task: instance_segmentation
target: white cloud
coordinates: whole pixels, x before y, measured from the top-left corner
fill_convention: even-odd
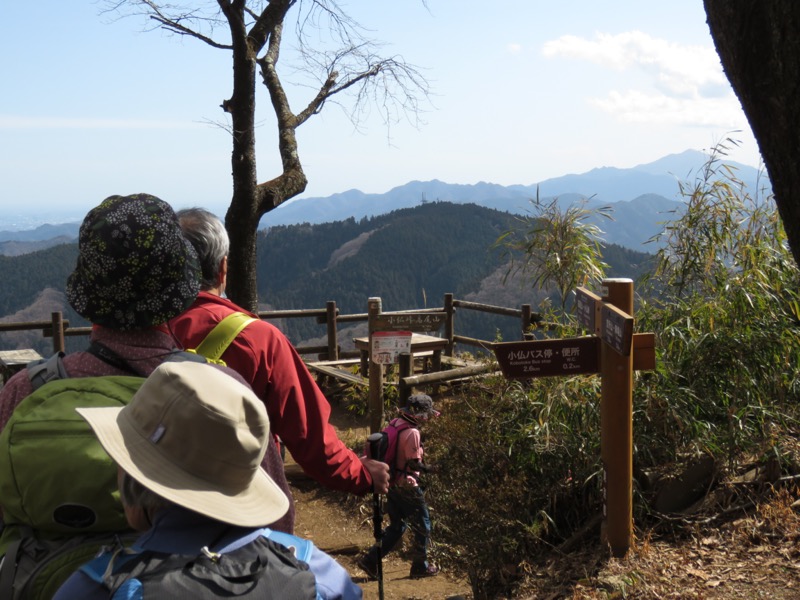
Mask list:
[[[613,35],[598,32],[592,40],[567,35],[545,43],[542,50],[545,57],[563,57],[590,61],[605,67],[620,71],[639,69],[651,75],[655,87],[664,94],[677,97],[710,97],[722,95],[730,88],[723,72],[715,49],[709,46],[691,45],[682,45],[655,38],[636,30]]]
[[[523,47],[521,44],[517,43],[509,43],[506,47],[507,51],[511,54],[518,54],[522,52]]]
[[[152,129],[159,130],[196,128],[202,124],[184,121],[145,120],[127,119],[74,118],[54,117],[32,117],[12,115],[0,115],[0,129]]]
[[[568,35],[545,43],[541,51],[546,58],[563,57],[586,61],[621,72],[639,71],[651,79],[647,90],[631,89],[624,91],[610,90],[604,98],[588,98],[590,104],[627,122],[644,123],[664,123],[680,125],[724,127],[740,127],[746,124],[741,108],[722,69],[717,53],[712,46],[683,45],[652,37],[638,30],[612,35],[598,32],[592,40]]]

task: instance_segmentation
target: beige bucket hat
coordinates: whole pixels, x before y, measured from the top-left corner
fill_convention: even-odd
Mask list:
[[[162,363],[145,381],[127,406],[120,408],[77,408],[77,412],[88,422],[104,448],[118,465],[144,486],[171,502],[223,522],[241,526],[265,526],[277,520],[288,511],[289,499],[260,466],[270,439],[270,424],[264,405],[250,389],[211,365],[188,361]]]

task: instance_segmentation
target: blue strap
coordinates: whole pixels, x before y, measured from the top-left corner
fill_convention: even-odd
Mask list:
[[[309,563],[313,549],[313,544],[309,541],[287,533],[266,529],[262,532],[264,536],[286,547],[294,550],[294,554],[297,559],[304,562]]]
[[[33,361],[26,366],[27,373],[32,387],[34,391],[50,381],[57,379],[66,379],[68,375],[63,365],[62,359],[66,355],[62,352],[57,352],[47,359],[42,359],[37,361]]]

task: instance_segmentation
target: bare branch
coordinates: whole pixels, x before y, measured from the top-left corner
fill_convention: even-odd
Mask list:
[[[105,2],[106,8],[101,11],[102,14],[115,14],[119,18],[134,16],[144,16],[156,25],[145,30],[163,29],[173,34],[195,38],[215,48],[231,50],[231,44],[216,41],[212,36],[214,30],[226,23],[218,11],[208,12],[196,7],[186,7],[168,4],[160,4],[150,0],[116,0]]]
[[[360,46],[347,48],[336,53],[314,51],[307,47],[303,49],[302,58],[311,71],[326,73],[326,78],[319,86],[317,95],[297,118],[303,123],[310,116],[320,111],[325,102],[338,94],[351,93],[352,103],[348,116],[356,128],[368,114],[370,105],[379,106],[383,122],[388,128],[404,116],[410,120],[414,126],[420,126],[421,100],[429,98],[431,93],[427,80],[417,67],[406,62],[399,56],[384,58],[378,55],[376,49],[377,45],[371,42],[364,42]],[[332,75],[336,85],[331,85]]]

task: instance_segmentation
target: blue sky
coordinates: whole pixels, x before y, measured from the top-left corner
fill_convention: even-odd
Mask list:
[[[545,2],[538,0],[428,0],[426,5],[414,0],[347,0],[339,3],[385,45],[384,53],[398,54],[424,71],[433,93],[418,127],[402,120],[388,131],[373,114],[356,130],[342,109],[332,104],[298,130],[300,156],[310,183],[303,197],[325,196],[355,188],[377,194],[411,181],[437,179],[450,183],[534,184],[545,179],[605,166],[630,167],[688,149],[706,150],[730,134],[742,143],[730,158],[757,167],[760,155],[743,113],[719,65],[700,0],[653,2],[630,0]],[[149,192],[178,208],[199,204],[223,215],[231,196],[230,143],[220,105],[231,91],[230,55],[195,40],[147,30],[144,18],[114,19],[97,2],[6,3],[0,29],[3,60],[0,69],[5,92],[0,98],[0,199],[5,213],[77,220],[107,195]],[[265,90],[260,89],[257,140],[260,180],[278,175],[274,130]],[[291,89],[295,111],[307,100],[308,89]]]

